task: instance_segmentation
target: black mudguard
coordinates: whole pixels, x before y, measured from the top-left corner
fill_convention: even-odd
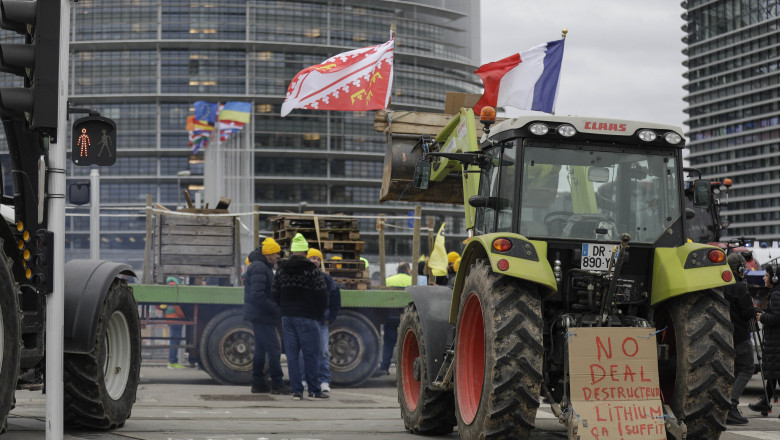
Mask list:
[[[448,347],[448,332],[454,328],[454,324],[448,323],[452,297],[452,289],[445,286],[409,286],[407,290],[415,303],[423,330],[423,337],[426,349],[426,365],[428,372],[428,378],[436,378],[441,367],[445,351]]]
[[[97,324],[105,297],[114,279],[120,274],[130,277],[136,276],[128,264],[99,260],[77,260],[68,261],[65,265],[64,331],[64,351],[68,353],[88,353],[94,346]]]

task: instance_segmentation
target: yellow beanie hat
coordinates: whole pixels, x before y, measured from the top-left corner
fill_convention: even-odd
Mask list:
[[[460,256],[457,252],[453,251],[452,251],[448,253],[447,256],[448,263],[454,263]]]
[[[269,255],[277,253],[281,251],[281,248],[277,242],[272,238],[268,237],[262,243],[262,255]]]
[[[457,272],[459,268],[459,266],[461,262],[461,258],[458,258],[453,264],[453,270]]]
[[[293,238],[290,250],[292,252],[307,252],[309,248],[308,243],[304,237],[301,233],[297,233]]]
[[[317,257],[321,260],[323,259],[323,255],[322,254],[318,249],[314,248],[309,248],[307,254],[307,258],[316,257]]]

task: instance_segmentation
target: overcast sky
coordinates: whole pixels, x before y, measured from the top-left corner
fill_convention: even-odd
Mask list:
[[[548,41],[560,39],[562,27],[568,28],[555,114],[562,115],[597,116],[649,121],[674,125],[686,129],[682,86],[686,80],[681,76],[685,69],[681,63],[685,58],[681,51],[684,47],[681,15],[684,11],[679,1],[573,0],[481,0],[481,63],[492,62]],[[513,115],[530,113],[512,110]]]

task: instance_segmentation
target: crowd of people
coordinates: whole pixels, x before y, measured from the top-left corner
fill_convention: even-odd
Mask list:
[[[290,394],[294,400],[303,400],[304,391],[308,391],[308,399],[328,399],[330,390],[330,371],[328,345],[328,325],[335,319],[340,307],[340,289],[331,277],[319,269],[323,256],[319,250],[310,248],[305,238],[299,233],[293,238],[290,249],[291,255],[287,260],[279,261],[281,246],[272,238],[266,238],[260,247],[252,252],[247,259],[249,264],[244,274],[244,318],[253,324],[255,346],[252,374],[252,393]],[[281,346],[276,329],[281,323],[290,387],[284,384],[280,358]],[[266,358],[268,363],[268,383],[265,372]]]

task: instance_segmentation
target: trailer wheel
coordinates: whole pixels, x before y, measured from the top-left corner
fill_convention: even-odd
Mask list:
[[[252,371],[254,347],[254,333],[250,322],[244,320],[242,309],[230,309],[219,313],[210,320],[204,329],[201,339],[200,354],[201,366],[211,377],[221,384],[226,385],[244,385],[252,383]]]
[[[539,402],[543,360],[543,321],[541,311],[541,300],[535,288],[517,278],[496,276],[484,262],[477,262],[469,272],[461,296],[456,331],[454,387],[458,431],[462,439],[528,439],[534,425]]]
[[[730,404],[730,396],[733,380],[733,327],[729,315],[729,306],[721,291],[710,290],[691,293],[671,299],[657,309],[654,317],[657,328],[666,330],[659,334],[659,343],[669,344],[669,362],[661,364],[659,373],[661,390],[664,402],[670,405],[676,417],[684,421],[687,426],[687,439],[717,439],[726,428],[726,417]]]
[[[2,357],[0,361],[0,433],[5,432],[8,414],[14,406],[21,351],[21,325],[18,301],[18,291],[15,283],[8,269],[7,260],[0,251],[0,353]]]
[[[140,324],[136,301],[125,280],[116,279],[111,285],[104,301],[97,325],[96,339],[90,352],[86,354],[76,353],[64,353],[64,413],[65,423],[69,426],[79,426],[97,429],[112,429],[123,426],[130,414],[136,399],[136,391],[140,376],[141,353],[140,336]]]
[[[361,314],[351,310],[342,310],[338,315],[335,321],[329,325],[329,336],[331,379],[333,384],[348,386],[357,386],[372,376],[378,365],[380,354],[380,345],[379,334],[375,327],[368,318]]]
[[[428,377],[426,362],[426,349],[423,337],[423,330],[416,305],[412,304],[405,309],[400,321],[398,347],[398,365],[396,371],[396,380],[401,414],[406,428],[413,433],[432,435],[446,434],[452,432],[457,422],[454,415],[454,399],[452,391],[431,391],[428,387],[432,379]]]

